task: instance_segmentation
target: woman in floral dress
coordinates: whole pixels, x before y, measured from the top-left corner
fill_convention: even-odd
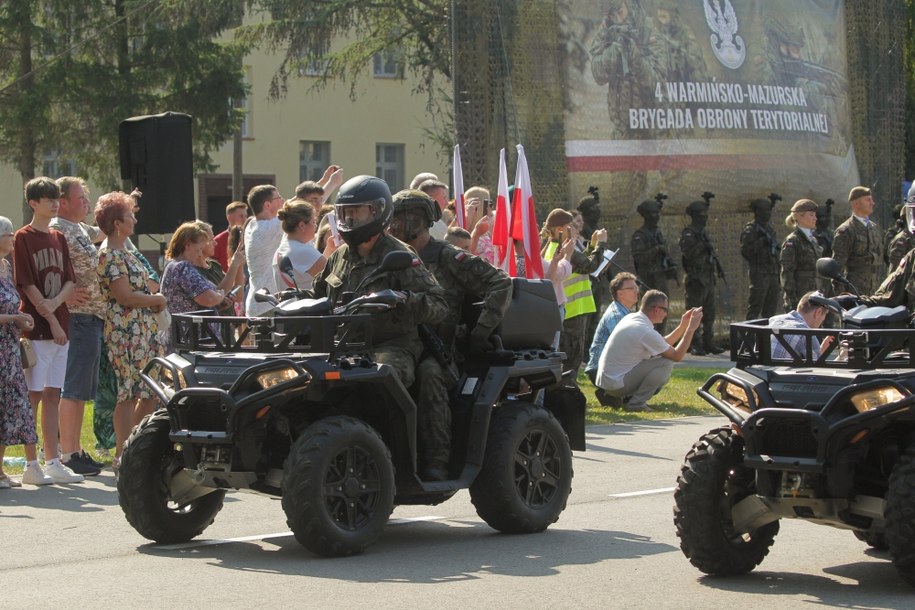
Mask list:
[[[19,343],[20,331],[31,329],[33,325],[32,316],[19,311],[20,298],[13,282],[10,264],[4,259],[12,252],[13,240],[13,225],[8,218],[0,216],[0,489],[21,486],[20,482],[9,478],[2,470],[2,459],[7,445],[24,445],[27,463],[26,472],[31,475],[25,482],[38,485],[53,483],[53,479],[42,472],[38,462],[36,445],[38,441],[34,416],[30,405],[20,357]]]
[[[148,275],[143,265],[126,246],[126,242],[133,233],[136,220],[133,210],[136,201],[123,192],[111,192],[99,198],[95,210],[95,217],[98,225],[108,236],[106,244],[100,248],[98,270],[102,292],[108,303],[104,332],[108,358],[114,370],[117,383],[117,402],[113,416],[116,440],[115,468],[119,463],[121,450],[133,426],[155,408],[155,397],[143,383],[138,374],[150,359],[164,354],[164,349],[157,337],[158,325],[154,314],[165,308],[167,299],[161,294],[150,294],[147,288]]]

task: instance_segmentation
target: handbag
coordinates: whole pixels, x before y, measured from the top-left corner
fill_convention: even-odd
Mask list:
[[[34,366],[37,362],[37,358],[31,340],[22,336],[20,339],[20,353],[22,368],[24,369],[28,369]]]
[[[171,316],[169,311],[167,308],[163,308],[160,312],[153,314],[157,322],[159,331],[169,331],[171,324]]]

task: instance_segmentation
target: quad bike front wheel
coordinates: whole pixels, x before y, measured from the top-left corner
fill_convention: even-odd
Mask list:
[[[479,516],[493,528],[504,533],[528,533],[542,531],[557,520],[567,503],[573,474],[571,449],[565,432],[553,415],[545,409],[525,403],[498,408],[493,415],[482,469],[470,488],[470,496]]]
[[[760,564],[767,554],[779,529],[779,522],[775,521],[747,533],[736,532],[733,528],[730,511],[734,505],[755,492],[754,472],[742,466],[743,440],[731,428],[719,428],[703,436],[686,455],[675,493],[674,520],[682,551],[694,566],[706,574],[718,576],[731,576],[745,574]]]
[[[182,476],[183,468],[181,458],[169,438],[170,425],[167,412],[161,410],[145,417],[128,438],[121,456],[117,486],[120,505],[129,523],[143,536],[158,543],[172,544],[186,542],[203,532],[214,520],[215,516],[222,508],[225,494],[224,490],[214,490],[185,503],[175,503],[170,494],[170,481],[177,476]]]
[[[333,416],[316,421],[296,440],[285,462],[282,489],[282,504],[289,525],[299,543],[318,555],[331,557],[346,556],[361,552],[375,541],[383,530],[393,509],[394,487],[394,470],[389,450],[377,432],[363,421],[347,416]]]
[[[893,469],[890,476],[884,511],[886,523],[885,528],[885,536],[893,563],[902,579],[910,585],[915,587],[915,445],[911,445]]]

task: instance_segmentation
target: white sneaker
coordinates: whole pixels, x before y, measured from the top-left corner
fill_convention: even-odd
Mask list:
[[[84,481],[84,476],[80,474],[76,474],[69,468],[59,461],[50,464],[46,463],[45,468],[45,473],[51,477],[54,483],[63,484],[76,483]]]
[[[42,486],[43,485],[49,485],[54,483],[54,479],[44,473],[40,465],[35,464],[33,465],[27,465],[23,473],[22,479],[22,483],[30,485]]]

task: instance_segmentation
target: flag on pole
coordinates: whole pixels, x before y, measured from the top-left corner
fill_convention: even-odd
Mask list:
[[[529,172],[523,146],[519,144],[516,146],[518,154],[514,195],[512,203],[512,220],[510,236],[514,240],[523,242],[525,257],[525,278],[530,279],[543,279],[544,275],[540,249],[539,228],[536,217],[534,202]]]
[[[511,203],[508,193],[508,186],[505,156],[505,149],[500,149],[498,187],[494,223],[492,233],[492,239],[496,254],[495,266],[501,269],[513,277],[517,276],[513,243],[509,229],[512,217],[511,208]]]
[[[466,229],[466,224],[464,202],[464,191],[460,149],[459,144],[454,146],[453,153],[453,178],[452,182],[455,201],[455,210],[456,220],[459,227]]]

